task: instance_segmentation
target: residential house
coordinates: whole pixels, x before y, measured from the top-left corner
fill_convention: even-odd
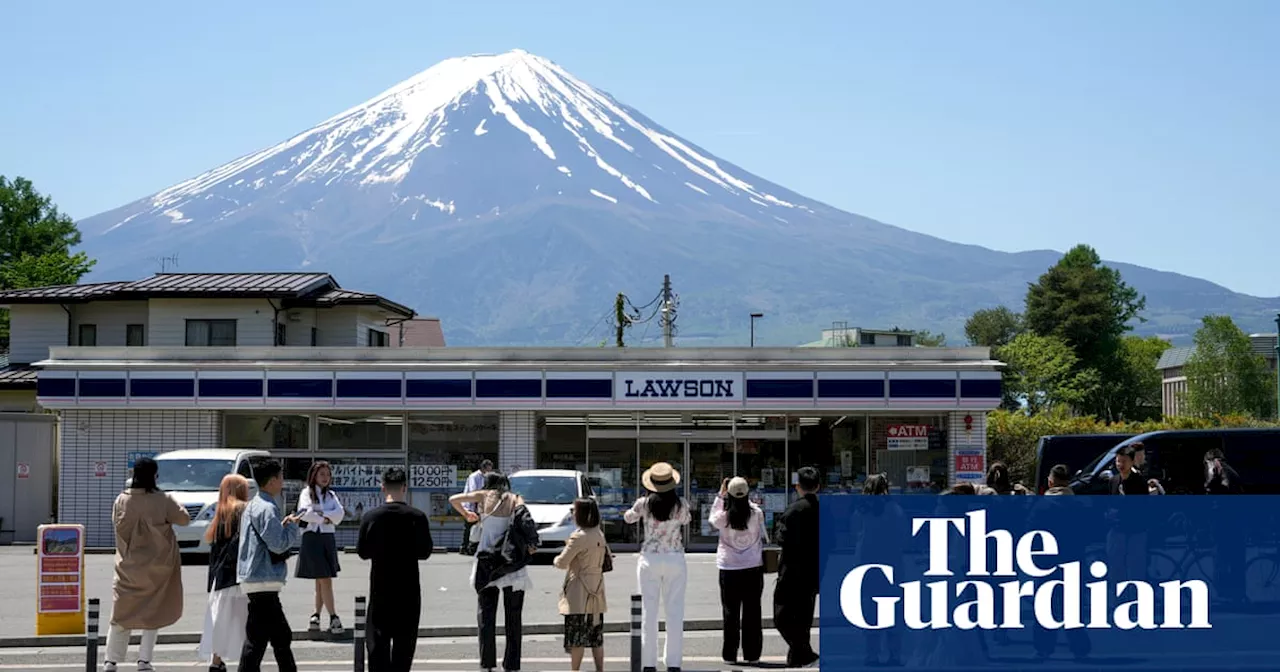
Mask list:
[[[1195,351],[1195,347],[1173,347],[1163,352],[1156,366],[1162,375],[1161,398],[1163,415],[1167,417],[1184,415],[1184,403],[1183,398],[1187,389],[1187,380],[1184,369],[1186,363]],[[1252,351],[1266,361],[1270,370],[1275,372],[1277,364],[1276,352],[1277,334],[1251,334],[1250,338]]]

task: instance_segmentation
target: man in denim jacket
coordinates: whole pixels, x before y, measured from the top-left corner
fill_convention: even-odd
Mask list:
[[[247,505],[242,516],[237,573],[239,584],[249,601],[246,636],[239,663],[240,672],[258,672],[269,642],[280,672],[296,672],[297,668],[291,649],[292,632],[282,608],[279,595],[287,579],[287,566],[282,558],[273,558],[273,554],[284,554],[300,543],[301,531],[295,515],[281,517],[276,500],[282,493],[284,484],[280,464],[272,459],[254,467],[255,479],[259,486],[259,493]]]

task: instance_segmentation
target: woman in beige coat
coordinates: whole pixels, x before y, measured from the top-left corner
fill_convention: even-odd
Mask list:
[[[135,464],[131,486],[119,495],[112,508],[117,550],[113,586],[113,603],[107,640],[105,672],[116,672],[118,663],[124,659],[132,630],[142,630],[137,667],[140,672],[149,672],[158,629],[172,625],[182,615],[183,595],[179,550],[172,525],[186,525],[191,521],[187,511],[157,487],[158,464],[150,458],[141,458]]]
[[[580,669],[585,648],[591,648],[596,671],[601,672],[604,668],[603,615],[607,609],[605,594],[604,567],[609,551],[601,527],[601,515],[594,499],[580,498],[574,502],[573,515],[578,529],[569,537],[563,550],[554,560],[554,566],[567,571],[559,602],[559,610],[565,619],[564,645],[571,658],[571,669],[576,672]]]

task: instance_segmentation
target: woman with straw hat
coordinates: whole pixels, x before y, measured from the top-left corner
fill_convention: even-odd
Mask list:
[[[654,464],[641,475],[641,483],[650,494],[637,500],[624,515],[625,522],[632,524],[643,521],[644,536],[637,568],[637,576],[643,604],[642,651],[642,667],[648,672],[656,671],[657,661],[658,605],[661,598],[666,625],[665,662],[668,672],[680,672],[682,656],[684,607],[687,572],[684,554],[684,529],[691,519],[689,505],[676,491],[681,481],[679,472],[665,461]]]

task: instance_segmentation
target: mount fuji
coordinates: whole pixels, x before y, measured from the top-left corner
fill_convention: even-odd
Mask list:
[[[442,319],[452,344],[595,344],[605,337],[614,295],[621,290],[644,304],[668,272],[681,299],[679,343],[743,343],[748,312],[764,311],[760,340],[785,344],[815,339],[819,329],[838,319],[862,326],[946,329],[957,343],[964,318],[976,309],[1001,304],[1020,306],[1025,287],[1060,256],[1052,251],[1005,253],[921,235],[818,203],[722,160],[542,57],[519,50],[449,59],[275,146],[241,157],[148,197],[81,221],[85,250],[99,261],[91,280],[134,279],[154,256],[180,253],[183,271],[328,270],[347,287],[376,292]],[[1205,280],[1114,263],[1148,299],[1146,333],[1187,334],[1206,312],[1230,312],[1247,329],[1264,329],[1280,301],[1237,294]],[[655,342],[658,329],[647,325],[629,336],[632,343]]]

